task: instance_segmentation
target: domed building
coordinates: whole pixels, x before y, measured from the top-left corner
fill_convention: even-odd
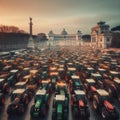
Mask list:
[[[54,34],[52,30],[48,33],[49,40],[82,40],[82,35],[81,31],[78,30],[77,33],[73,34],[68,34],[66,30],[65,29],[64,27],[61,33],[62,34]]]

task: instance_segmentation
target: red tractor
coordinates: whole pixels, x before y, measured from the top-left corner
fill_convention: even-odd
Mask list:
[[[89,119],[90,115],[90,112],[87,104],[87,100],[85,94],[86,93],[82,90],[74,90],[74,94],[72,94],[71,99],[71,107],[73,112],[73,116],[76,118],[83,119]]]

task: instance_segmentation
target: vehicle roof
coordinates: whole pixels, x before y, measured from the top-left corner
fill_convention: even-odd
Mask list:
[[[58,68],[58,71],[64,71],[64,68]]]
[[[85,80],[89,83],[95,83],[95,80],[93,79],[87,79]]]
[[[116,78],[115,77],[114,81],[119,84],[120,84],[120,79]]]
[[[21,85],[21,86],[26,84],[26,82],[18,82],[14,85],[16,86]]]
[[[30,68],[25,68],[22,70],[30,70]]]
[[[50,83],[51,80],[49,79],[45,80],[40,81],[43,83]]]
[[[58,101],[64,101],[65,99],[65,95],[56,95],[55,99]]]
[[[105,69],[101,68],[97,69],[100,71],[107,71]]]
[[[18,72],[17,68],[16,70],[11,70],[10,72],[14,73]]]
[[[114,71],[110,71],[111,74],[118,74],[118,72]]]
[[[60,86],[64,86],[68,85],[64,82],[60,81],[61,82],[57,82],[56,85]]]
[[[50,67],[49,69],[52,71],[57,69],[57,67]]]
[[[106,90],[102,89],[97,89],[96,92],[101,96],[109,96],[109,94]]]
[[[79,76],[75,75],[74,76],[73,74],[72,79],[79,79]]]
[[[93,73],[92,76],[96,77],[101,76],[99,73]]]
[[[90,67],[86,68],[89,70],[94,70],[94,68]]]
[[[30,75],[26,75],[25,77],[24,75],[24,79],[30,78]]]
[[[42,89],[40,91],[39,89],[36,93],[36,95],[45,95],[46,94],[46,90]]]
[[[77,69],[73,67],[69,67],[68,70],[71,71],[75,71]]]
[[[38,70],[29,70],[31,71],[29,72],[34,74],[38,72]]]
[[[0,78],[0,82],[4,81],[5,79]]]
[[[85,92],[82,90],[74,90],[74,93],[77,95],[85,95]]]
[[[17,89],[13,91],[13,94],[21,94],[25,92],[25,89]]]
[[[58,72],[50,72],[51,77],[53,75],[58,75]]]

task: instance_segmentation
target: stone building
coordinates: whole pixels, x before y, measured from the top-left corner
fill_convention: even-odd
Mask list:
[[[104,22],[101,21],[97,23],[97,26],[96,26],[91,29],[91,46],[95,48],[107,48],[111,46],[112,40],[112,35],[110,30],[109,29],[110,26]]]
[[[62,34],[54,34],[52,30],[48,33],[49,40],[82,40],[82,36],[81,31],[78,30],[76,34],[68,34],[66,30],[64,28],[62,32],[60,33]]]

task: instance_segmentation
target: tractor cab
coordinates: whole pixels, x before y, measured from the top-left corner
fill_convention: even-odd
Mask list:
[[[22,74],[23,76],[31,74],[30,73],[30,68],[24,68],[22,72]]]
[[[15,69],[10,71],[10,75],[14,75],[18,73],[18,71],[19,70]]]
[[[110,98],[109,99],[109,94],[106,90],[102,89],[97,89],[96,92],[100,101],[101,99],[102,101],[105,100],[109,100]]]
[[[91,78],[94,79],[99,87],[103,88],[103,78],[102,77],[99,73],[95,73],[91,75]]]
[[[61,68],[58,68],[59,75],[61,79],[65,79],[65,71],[64,67],[59,67]]]
[[[15,85],[16,90],[17,89],[26,88],[26,82],[25,81],[21,82],[23,81],[19,82],[18,81]]]
[[[76,70],[76,68],[74,67],[68,67],[67,72],[68,70],[68,72],[71,76],[75,74]]]
[[[7,82],[5,77],[1,78],[0,79],[0,92],[7,93],[10,91],[10,87],[8,83]]]
[[[49,79],[45,80],[42,80],[41,83],[40,88],[43,89],[47,90],[47,92],[51,92],[50,91],[52,87],[51,84],[51,80]]]
[[[74,75],[71,77],[72,79],[73,80],[79,81],[80,79],[80,77],[76,75]]]
[[[87,71],[86,72],[86,76],[87,78],[91,77],[91,74],[94,73],[95,73],[95,69],[91,67],[87,67],[86,69]]]
[[[99,81],[103,81],[103,80],[102,76],[98,73],[93,73],[91,77],[97,82]]]
[[[82,90],[74,90],[74,93],[76,97],[76,101],[83,100],[84,102],[86,98],[85,97],[85,92]]]
[[[57,67],[53,66],[50,66],[49,68],[50,69],[48,70],[52,72],[57,71]]]
[[[76,68],[74,67],[68,67],[67,70],[66,76],[66,80],[68,83],[71,78],[73,74],[74,76],[76,72]]]
[[[11,97],[11,101],[12,101],[17,97],[23,97],[21,96],[25,93],[25,89],[21,88],[23,89],[17,89],[12,92]]]
[[[58,94],[67,95],[65,96],[69,98],[68,90],[68,87],[66,83],[67,82],[62,81],[58,81],[60,82],[57,82],[55,88],[56,94]]]
[[[120,79],[119,78],[115,78],[113,81],[116,82],[114,83],[120,86]]]
[[[113,80],[115,78],[120,78],[120,76],[119,72],[114,71],[110,71],[110,79]]]
[[[86,83],[90,86],[96,86],[96,83],[94,79],[86,79]]]
[[[37,91],[35,99],[43,99],[44,98],[46,94],[46,90],[42,89],[43,90],[39,90]]]
[[[43,71],[41,74],[41,79],[44,79],[48,78],[48,72],[47,71]]]
[[[102,75],[107,73],[107,70],[102,68],[98,68],[98,72]]]

